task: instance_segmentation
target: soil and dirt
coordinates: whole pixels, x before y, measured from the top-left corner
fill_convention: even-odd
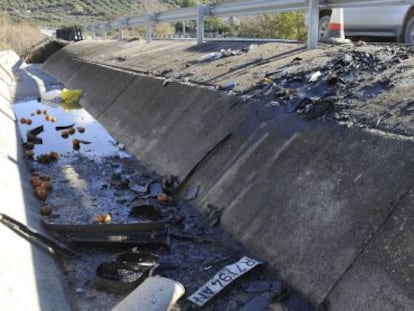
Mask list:
[[[38,42],[27,51],[25,56],[24,56],[26,63],[42,63],[49,57],[54,53],[68,44],[68,42],[61,40],[46,38]]]

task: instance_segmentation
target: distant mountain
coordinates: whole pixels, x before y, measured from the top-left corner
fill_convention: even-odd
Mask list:
[[[0,0],[0,11],[7,12],[10,17],[16,21],[24,20],[33,22],[42,26],[56,27],[78,25],[87,25],[102,21],[106,21],[115,19],[119,17],[124,17],[140,15],[149,12],[161,11],[179,7],[184,2],[181,0],[79,0],[75,1],[67,0]]]

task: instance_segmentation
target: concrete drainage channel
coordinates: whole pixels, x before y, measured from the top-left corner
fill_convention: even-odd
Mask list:
[[[411,260],[414,256],[412,244],[412,190],[413,170],[412,117],[409,113],[413,94],[409,87],[414,70],[411,47],[366,46],[326,47],[306,52],[297,45],[265,44],[240,55],[223,57],[217,60],[205,60],[203,56],[225,49],[243,50],[245,43],[211,43],[195,46],[190,43],[155,42],[149,45],[133,42],[80,42],[65,48],[45,62],[43,69],[59,78],[67,87],[86,89],[82,105],[111,131],[114,137],[126,144],[129,151],[149,166],[165,175],[172,174],[185,182],[180,193],[184,196],[188,187],[200,186],[194,205],[245,245],[253,255],[257,255],[314,304],[334,310],[412,310],[414,296]],[[235,90],[222,92],[214,89],[211,84],[225,85],[228,78],[235,82]],[[194,82],[200,81],[201,88],[185,82],[189,74]]]
[[[217,227],[220,217],[219,210],[206,218],[191,206],[191,201],[197,198],[198,188],[193,186],[182,199],[177,193],[180,183],[173,175],[162,176],[147,169],[124,150],[124,146],[118,143],[82,107],[74,107],[69,111],[61,105],[46,99],[48,89],[57,90],[64,86],[38,70],[36,66],[22,64],[11,51],[4,54],[3,65],[8,76],[2,80],[15,94],[20,94],[12,105],[5,100],[2,104],[2,126],[6,126],[1,143],[8,154],[2,154],[2,166],[14,171],[20,178],[6,180],[3,197],[24,197],[27,202],[6,205],[1,209],[2,235],[12,257],[2,256],[2,267],[12,266],[15,255],[19,257],[19,268],[2,270],[2,284],[8,288],[2,295],[1,310],[29,309],[34,310],[110,310],[120,302],[117,310],[158,310],[176,309],[183,310],[205,305],[205,310],[239,310],[256,310],[261,306],[273,304],[275,308],[289,307],[312,310],[311,306],[266,266],[265,262],[245,250],[228,235]],[[18,280],[42,280],[22,288],[14,281],[16,270],[27,273]],[[12,245],[21,243],[27,251],[23,252]],[[33,300],[23,299],[29,292]],[[18,156],[18,160],[10,156],[14,151]],[[54,293],[51,297],[43,288]],[[8,140],[13,140],[14,146],[9,145]],[[128,294],[133,295],[123,301]],[[36,261],[38,255],[43,259]]]
[[[412,51],[409,47],[353,46],[343,48],[329,47],[306,52],[296,45],[264,44],[251,50],[241,43],[211,43],[194,47],[187,43],[155,42],[146,46],[136,42],[97,42],[71,44],[49,58],[42,69],[60,80],[67,88],[85,90],[80,103],[115,137],[108,139],[115,155],[94,155],[92,131],[83,120],[65,122],[49,107],[50,118],[56,118],[55,123],[47,122],[39,136],[67,147],[58,160],[47,164],[26,160],[41,182],[50,175],[53,188],[47,194],[50,216],[38,218],[37,224],[44,222],[54,238],[80,255],[80,259],[64,262],[75,308],[110,309],[127,294],[107,293],[113,281],[100,278],[120,269],[132,287],[151,274],[158,274],[180,293],[184,284],[186,293],[174,308],[185,310],[204,304],[207,310],[257,310],[268,308],[291,310],[314,310],[292,288],[298,289],[315,306],[337,310],[411,310],[413,306],[412,249],[412,205],[413,155],[411,110],[413,93],[409,86],[413,70]],[[42,105],[40,117],[32,108],[21,117],[34,118],[24,130],[36,128],[34,123],[45,118]],[[229,50],[229,46],[244,53],[223,53],[219,59],[205,59],[204,55]],[[143,165],[119,150],[116,141],[120,141]],[[216,91],[211,80],[221,86],[231,85],[230,90]],[[238,90],[239,86],[252,87],[251,76],[257,80],[252,88]],[[156,285],[143,282],[144,292]],[[119,258],[135,258],[133,263],[124,260]],[[225,84],[229,76],[235,83]],[[27,194],[34,190],[27,184]],[[106,283],[106,289],[95,287]],[[215,296],[216,289],[224,290]]]

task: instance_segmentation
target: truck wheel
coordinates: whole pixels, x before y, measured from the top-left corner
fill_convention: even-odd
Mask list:
[[[404,30],[404,42],[408,44],[414,44],[414,16],[412,16],[409,18]]]
[[[319,40],[321,40],[322,41],[327,39],[329,35],[329,31],[330,15],[324,15],[326,16],[322,16],[319,20]]]

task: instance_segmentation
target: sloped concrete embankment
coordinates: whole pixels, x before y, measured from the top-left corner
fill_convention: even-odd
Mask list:
[[[63,274],[60,269],[59,263],[51,255],[32,244],[5,226],[0,223],[0,243],[1,247],[0,268],[0,310],[70,310],[69,294],[65,289]],[[0,51],[0,170],[1,174],[0,185],[0,195],[1,201],[0,212],[10,216],[42,233],[39,211],[40,206],[39,201],[34,198],[30,181],[31,176],[26,167],[23,158],[20,136],[17,129],[15,115],[11,108],[13,99],[18,99],[15,95],[24,93],[29,95],[29,84],[16,80],[16,73],[21,62],[18,56],[12,51]],[[32,88],[30,92],[34,93],[38,90]],[[26,80],[22,73],[21,80]],[[21,87],[25,89],[21,91],[17,89]]]
[[[60,79],[68,87],[85,89],[83,105],[106,126],[109,131],[143,162],[162,173],[177,175],[189,185],[200,185],[200,193],[195,205],[206,212],[210,204],[223,209],[221,225],[241,240],[255,255],[264,259],[287,280],[316,304],[328,299],[333,310],[407,310],[414,306],[414,278],[409,276],[413,269],[413,229],[412,187],[414,175],[414,146],[411,140],[319,121],[305,121],[293,114],[283,114],[277,107],[241,102],[235,97],[205,89],[172,83],[163,86],[163,80],[89,63],[63,49],[51,57],[43,66],[44,70]]]

